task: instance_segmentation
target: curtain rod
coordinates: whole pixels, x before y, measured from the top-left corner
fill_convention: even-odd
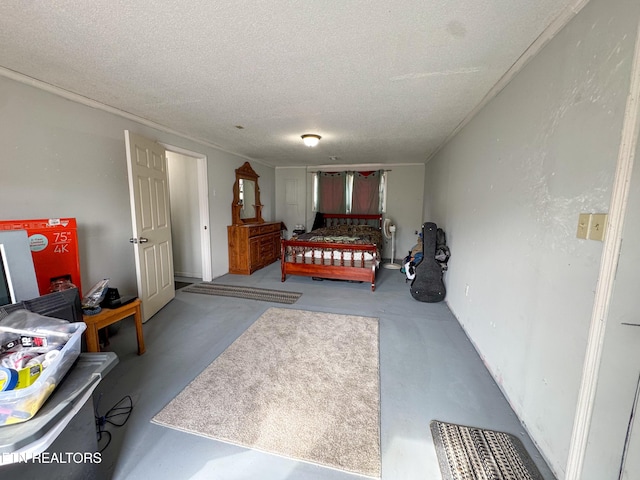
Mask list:
[[[331,173],[336,172],[349,172],[354,171],[352,172],[369,171],[376,171],[375,169],[373,170],[325,170],[309,171],[306,172],[310,173],[323,173],[327,172]],[[386,172],[390,172],[393,170],[389,169],[377,169]]]

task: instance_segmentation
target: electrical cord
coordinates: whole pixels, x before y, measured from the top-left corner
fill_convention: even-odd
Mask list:
[[[109,445],[112,438],[111,432],[105,429],[106,425],[109,424],[119,427],[125,425],[129,418],[133,409],[133,403],[131,397],[128,395],[119,400],[112,408],[108,410],[104,416],[100,415],[98,410],[100,402],[102,398],[102,392],[98,399],[95,409],[95,418],[98,443],[102,442],[103,436],[107,439],[105,444],[100,450],[101,454]]]

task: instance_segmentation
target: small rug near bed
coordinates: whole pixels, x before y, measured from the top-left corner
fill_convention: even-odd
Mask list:
[[[157,415],[151,422],[186,432],[298,460],[374,478],[380,477],[380,411],[378,318],[315,312],[281,308],[270,308]]]
[[[302,295],[303,293],[286,291],[265,289],[253,287],[227,285],[208,282],[204,282],[195,284],[182,289],[183,292],[198,293],[212,295],[233,297],[247,299],[267,301],[286,304],[294,304]]]
[[[512,435],[507,433],[441,422],[433,420],[430,425],[436,451],[444,480],[543,480],[542,476],[519,439]]]

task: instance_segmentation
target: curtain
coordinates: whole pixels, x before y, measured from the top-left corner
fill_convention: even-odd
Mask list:
[[[352,201],[351,212],[355,214],[375,214],[380,213],[380,183],[382,172],[380,169],[379,171],[361,172],[354,172],[353,183]]]
[[[318,177],[318,211],[324,213],[346,213],[345,193],[346,187],[346,172],[319,172]]]

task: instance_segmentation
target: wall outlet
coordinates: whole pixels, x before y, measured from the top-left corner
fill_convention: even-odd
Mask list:
[[[592,214],[590,221],[588,235],[588,239],[593,240],[599,241],[603,241],[606,229],[608,219],[606,214]]]
[[[579,216],[578,228],[577,229],[577,235],[576,233],[577,238],[586,239],[588,238],[590,219],[591,221],[591,214],[581,213]]]

